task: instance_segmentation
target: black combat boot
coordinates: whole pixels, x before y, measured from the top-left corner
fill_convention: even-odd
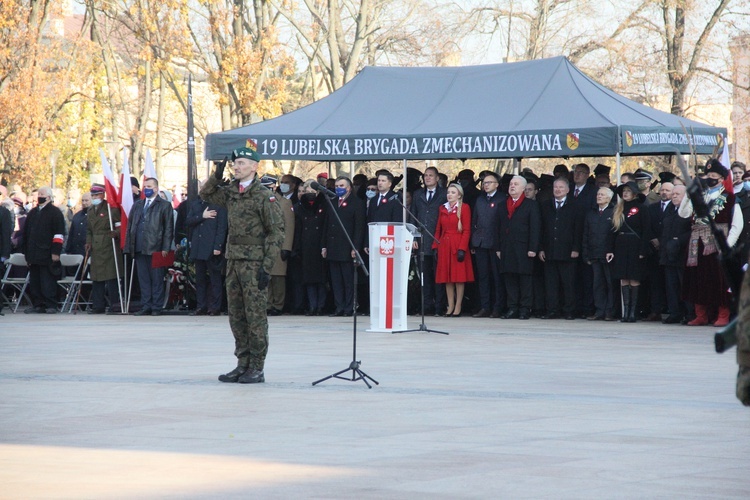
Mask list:
[[[264,373],[262,370],[248,369],[238,380],[239,383],[244,384],[262,383],[265,382]]]
[[[237,366],[235,369],[225,374],[220,375],[218,378],[219,381],[227,383],[234,383],[238,382],[241,376],[249,369],[245,366]]]

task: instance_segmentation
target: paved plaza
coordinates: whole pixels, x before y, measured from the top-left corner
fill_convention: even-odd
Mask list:
[[[0,498],[365,498],[369,499],[540,498],[750,498],[750,413],[734,397],[735,351],[719,356],[712,351],[712,328],[574,321],[427,318],[427,326],[451,332],[448,336],[430,333],[365,333],[369,318],[361,318],[357,357],[366,373],[381,383],[369,390],[362,381],[329,380],[313,387],[310,383],[348,366],[352,358],[351,318],[287,316],[270,318],[270,348],[264,385],[221,384],[215,377],[234,367],[233,344],[226,317],[161,316],[157,317],[7,314],[0,318]]]

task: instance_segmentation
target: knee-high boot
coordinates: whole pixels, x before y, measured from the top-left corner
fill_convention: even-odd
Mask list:
[[[729,307],[724,306],[720,306],[718,312],[718,317],[716,321],[712,326],[719,327],[723,327],[729,324],[730,315],[730,311]]]
[[[630,286],[630,306],[628,314],[628,322],[636,322],[636,312],[638,308],[638,300],[639,286]]]
[[[622,315],[621,322],[628,322],[629,313],[631,301],[631,285],[621,285],[622,301]]]

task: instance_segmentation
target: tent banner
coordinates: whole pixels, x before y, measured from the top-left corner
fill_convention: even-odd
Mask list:
[[[615,127],[608,129],[596,129],[506,132],[489,134],[464,134],[412,136],[320,137],[259,136],[253,137],[257,142],[261,157],[265,159],[301,159],[321,161],[358,160],[448,159],[549,157],[576,156],[596,156],[613,155],[616,151],[617,131]],[[218,160],[231,154],[232,149],[243,146],[248,137],[223,133],[207,135],[206,154],[208,160]]]
[[[621,134],[622,153],[628,155],[638,154],[673,153],[677,150],[683,154],[691,153],[691,144],[697,154],[713,154],[714,149],[722,149],[727,132],[725,128],[693,128],[687,129],[687,135],[682,128],[652,127],[623,127]]]

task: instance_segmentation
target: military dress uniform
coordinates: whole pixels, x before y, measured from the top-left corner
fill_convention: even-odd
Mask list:
[[[267,290],[258,288],[260,269],[270,272],[279,253],[285,236],[283,214],[275,194],[260,184],[257,176],[242,193],[239,188],[237,179],[228,185],[219,185],[222,181],[211,175],[200,192],[201,197],[206,201],[226,207],[228,214],[228,235],[226,249],[227,268],[226,285],[229,320],[231,329],[235,339],[235,355],[238,361],[237,369],[229,374],[220,376],[221,381],[236,382],[246,372],[260,372],[257,382],[265,381],[262,374],[268,349]]]
[[[109,207],[106,200],[97,205],[93,205],[88,209],[87,218],[86,242],[90,247],[90,272],[92,283],[92,306],[90,313],[95,314],[104,312],[106,307],[105,296],[105,288],[109,299],[110,307],[110,312],[120,312],[120,306],[114,306],[120,299],[118,271],[123,269],[122,253],[119,242],[121,218],[120,209]],[[110,212],[112,226],[110,226]],[[113,239],[115,243],[113,249]]]

